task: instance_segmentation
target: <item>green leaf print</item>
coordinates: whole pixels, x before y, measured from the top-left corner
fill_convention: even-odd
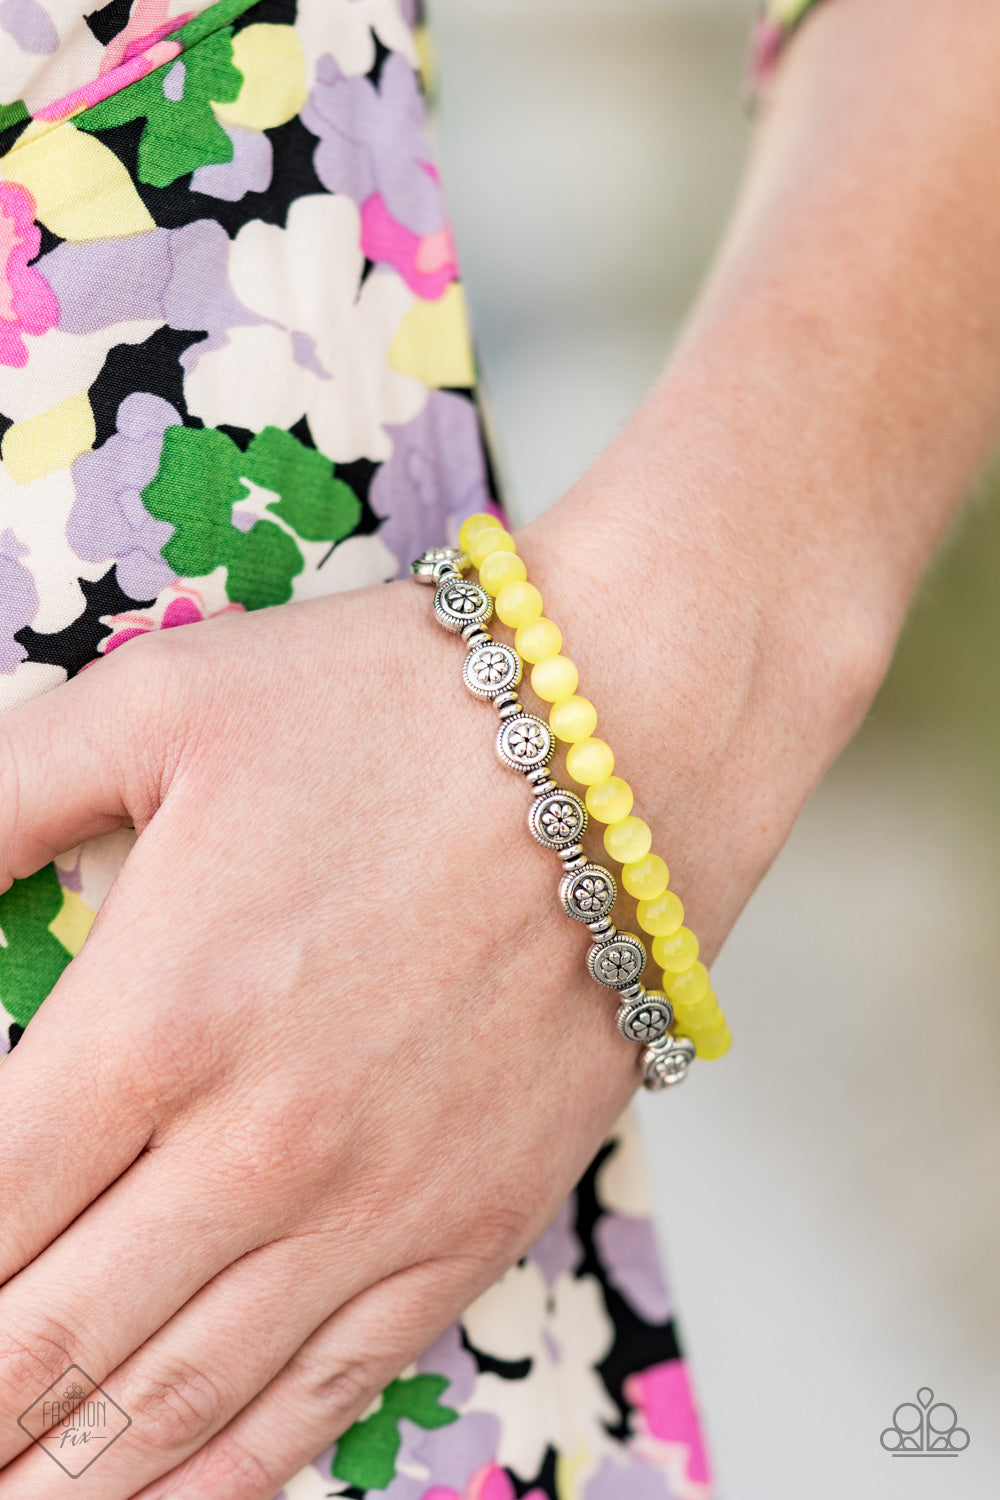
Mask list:
[[[181,577],[199,577],[223,564],[227,569],[227,597],[251,609],[286,602],[292,595],[292,581],[304,568],[304,558],[287,526],[306,541],[338,541],[351,534],[361,515],[361,504],[352,488],[334,476],[332,462],[285,430],[269,427],[254,437],[244,454],[228,435],[218,430],[173,426],[166,429],[158,474],[143,491],[143,502],[152,516],[174,524],[174,534],[161,550],[165,560]],[[249,496],[246,480],[279,496],[265,506],[286,525],[258,518],[246,532],[232,524],[232,507]]]
[[[243,75],[233,62],[232,28],[224,28],[206,36],[171,64],[165,64],[77,116],[73,123],[77,128],[92,131],[109,129],[144,117],[146,121],[138,151],[138,178],[142,182],[162,189],[202,165],[230,162],[234,151],[231,140],[217,120],[211,104],[234,102],[242,89]]]
[[[30,114],[24,101],[19,100],[6,105],[0,105],[0,131],[7,129],[31,118]]]
[[[49,924],[61,913],[63,895],[54,864],[49,864],[27,878],[16,880],[0,898],[0,930],[4,936],[0,950],[0,1002],[12,1018],[25,1027],[71,960],[71,955],[49,929]]]
[[[360,516],[360,506],[356,495],[346,483],[331,477],[331,463],[319,452],[302,444],[292,433],[270,426],[254,438],[248,449],[246,476],[265,489],[273,490],[283,497],[266,507],[293,528],[304,540],[320,542],[350,535]]]
[[[385,1490],[394,1479],[401,1442],[399,1422],[405,1418],[427,1431],[450,1424],[458,1419],[458,1412],[440,1404],[440,1398],[449,1383],[446,1377],[427,1374],[394,1381],[384,1391],[380,1408],[370,1416],[358,1421],[338,1439],[331,1469],[332,1476],[363,1490]]]

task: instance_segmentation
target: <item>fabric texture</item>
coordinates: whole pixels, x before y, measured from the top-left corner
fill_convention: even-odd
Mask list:
[[[417,551],[455,537],[465,514],[498,506],[460,280],[424,105],[427,37],[415,0],[130,0],[87,11],[84,0],[0,0],[0,712],[61,684],[137,634],[400,577]],[[381,1494],[392,1500],[703,1500],[714,1492],[661,1268],[635,1125],[627,1117],[540,1242],[345,1434],[285,1487],[286,1500]],[[136,835],[126,830],[83,844],[0,896],[0,1020],[12,1047],[81,945]]]

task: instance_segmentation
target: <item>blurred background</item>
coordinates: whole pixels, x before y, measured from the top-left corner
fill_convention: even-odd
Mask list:
[[[924,582],[888,680],[863,729],[813,797],[714,970],[738,1041],[731,1056],[643,1109],[665,1251],[724,1500],[994,1499],[1000,1471],[1000,796],[1000,482],[986,477]],[[440,152],[516,521],[550,504],[612,437],[655,379],[724,223],[750,133],[740,87],[753,4],[736,0],[432,0],[441,83]],[[973,1442],[959,1459],[898,1464],[878,1446],[893,1409],[926,1385],[955,1407]]]

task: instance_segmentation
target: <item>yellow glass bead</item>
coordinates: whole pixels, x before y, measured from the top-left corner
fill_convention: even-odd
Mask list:
[[[549,725],[558,740],[568,743],[575,743],[592,735],[597,723],[597,710],[590,701],[580,696],[573,695],[554,704],[549,714]]]
[[[637,906],[637,920],[645,932],[656,938],[668,938],[677,932],[683,922],[684,910],[681,900],[675,893],[665,889],[660,895],[649,899],[640,900]],[[696,948],[693,958],[697,956]]]
[[[603,839],[605,850],[613,859],[622,864],[639,859],[648,853],[651,846],[652,836],[649,826],[640,818],[629,815],[608,825],[605,830]]]
[[[467,550],[471,563],[478,569],[486,558],[495,552],[516,553],[516,544],[512,536],[500,525],[496,524],[492,526],[485,526],[474,532]]]
[[[672,1004],[678,1016],[691,1017],[691,1025],[696,1025],[710,1016],[722,1016],[715,991],[710,985],[695,999],[691,998],[691,993],[686,994],[681,989],[681,996]],[[667,981],[675,980],[680,976],[666,971]],[[689,974],[695,965],[691,965],[691,969],[685,969],[685,974]],[[692,989],[688,985],[688,993]]]
[[[531,673],[531,687],[538,697],[547,702],[555,703],[574,695],[579,682],[579,674],[576,666],[569,658],[560,655],[545,659],[534,666]]]
[[[611,776],[606,779],[589,786],[585,799],[587,810],[595,820],[608,824],[623,820],[631,811],[634,799],[632,790],[627,782],[617,776]]]
[[[715,1060],[724,1056],[731,1046],[731,1035],[728,1025],[724,1024],[722,1030],[708,1035],[690,1038],[695,1047],[696,1057],[703,1060]]]
[[[651,947],[655,961],[667,972],[676,973],[690,967],[698,958],[698,942],[693,932],[681,925],[683,918],[683,906],[678,899],[678,904],[681,908],[679,920],[670,933],[658,936]],[[664,897],[673,893],[665,892]]]
[[[674,1008],[679,1025],[683,1031],[688,1026],[703,1027],[722,1014],[713,990],[709,987],[698,999],[686,999],[682,991],[681,997],[673,999]],[[672,977],[668,973],[667,980]]]
[[[562,637],[558,626],[552,621],[542,617],[518,628],[515,637],[515,648],[520,656],[529,663],[536,663],[559,654],[562,646]]]
[[[472,539],[477,532],[487,526],[495,528],[498,524],[498,518],[496,514],[490,513],[475,513],[464,520],[459,529],[459,548],[469,554]]]
[[[674,1005],[674,1016],[677,1031],[693,1040],[696,1034],[702,1034],[718,1020],[725,1020],[717,1005],[706,1007],[697,1007],[690,1011],[678,1006],[672,1001]]]
[[[510,550],[498,550],[489,554],[479,565],[479,582],[489,595],[495,598],[500,589],[509,583],[526,581],[526,568],[523,560]]]
[[[667,865],[659,855],[648,853],[640,858],[626,863],[623,868],[622,875],[624,887],[628,893],[638,900],[648,900],[658,897],[666,890],[669,880],[669,871]]]
[[[542,612],[542,597],[537,588],[526,582],[514,582],[504,586],[496,597],[495,606],[497,615],[507,626],[518,627],[539,619]]]
[[[696,961],[681,972],[664,971],[664,986],[672,1000],[676,998],[689,1006],[706,995],[710,987],[708,971],[703,963]]]
[[[727,1021],[717,1006],[706,1014],[695,1017],[691,1019],[685,1033],[694,1041],[722,1032],[727,1027]]]
[[[567,770],[571,778],[581,785],[590,786],[608,779],[611,775],[614,765],[614,756],[612,750],[602,739],[589,737],[570,745],[567,752],[566,763]]]

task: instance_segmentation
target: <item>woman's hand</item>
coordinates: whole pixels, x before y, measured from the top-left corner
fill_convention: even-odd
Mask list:
[[[614,1028],[614,998],[584,977],[585,934],[557,909],[558,862],[529,837],[527,787],[494,758],[495,716],[460,686],[461,644],[434,625],[427,591],[405,583],[242,615],[230,614],[129,642],[73,680],[0,720],[0,886],[88,838],[131,823],[139,833],[86,941],[1,1069],[0,1496],[51,1500],[66,1477],[18,1428],[17,1416],[71,1364],[78,1364],[132,1415],[130,1435],[77,1480],[79,1500],[263,1500],[353,1422],[379,1391],[532,1243],[578,1178],[638,1084],[638,1053]],[[523,533],[523,548],[646,812],[710,959],[821,770],[798,737],[764,732],[772,704],[774,622],[756,596],[691,576],[691,612],[678,559],[664,607],[620,608],[622,573],[645,590],[649,552],[628,562],[628,537],[609,506],[610,529],[573,548],[566,505]]]

